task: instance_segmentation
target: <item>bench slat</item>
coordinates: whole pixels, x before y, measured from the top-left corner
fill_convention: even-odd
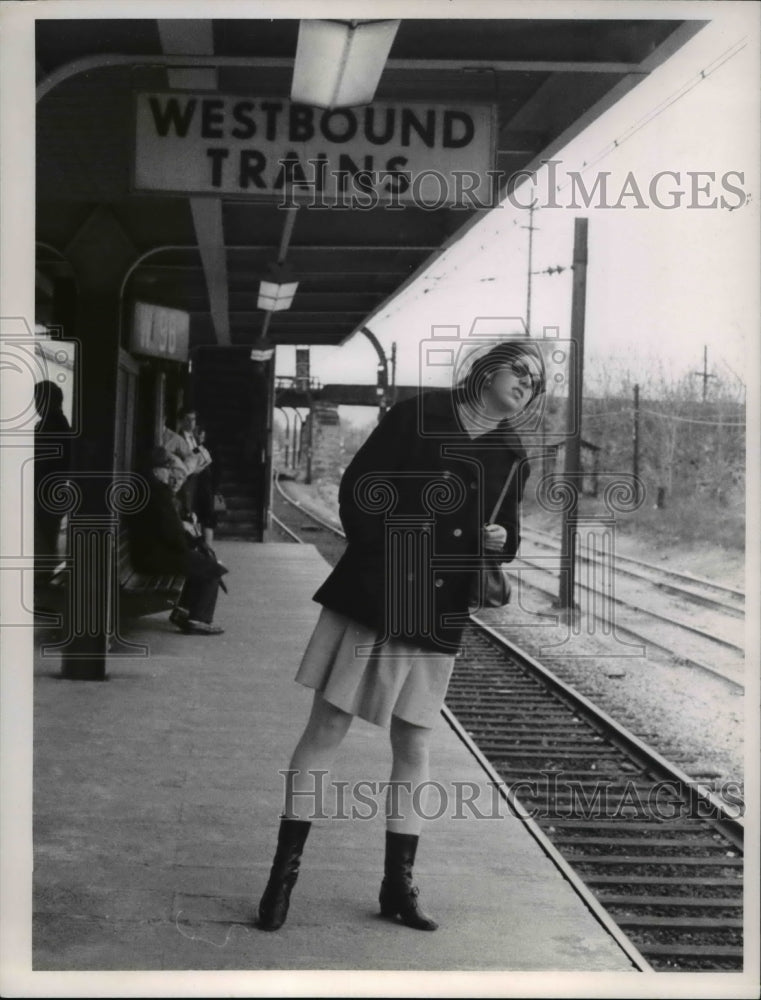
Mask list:
[[[171,574],[153,574],[136,571],[131,561],[129,535],[126,526],[120,521],[118,531],[118,576],[120,597],[132,616],[137,617],[168,609],[177,601],[185,581],[184,576]],[[67,578],[66,564],[62,563],[47,585],[62,594]]]

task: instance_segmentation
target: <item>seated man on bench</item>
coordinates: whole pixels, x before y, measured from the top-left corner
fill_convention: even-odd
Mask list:
[[[147,477],[150,490],[147,505],[127,519],[131,557],[136,570],[147,573],[184,575],[185,583],[176,608],[171,612],[170,619],[182,632],[189,634],[214,635],[221,634],[224,630],[213,623],[221,576],[227,571],[210,552],[201,547],[195,547],[184,529],[170,483],[173,465],[172,456],[161,446],[153,448],[150,457],[150,470]]]

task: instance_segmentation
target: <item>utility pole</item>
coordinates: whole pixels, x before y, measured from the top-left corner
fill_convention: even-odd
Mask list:
[[[584,354],[584,340],[586,293],[586,278],[588,254],[588,218],[576,218],[574,223],[573,282],[571,317],[571,339],[575,344],[576,364],[571,366],[567,408],[567,436],[565,452],[565,466],[566,486],[572,498],[563,513],[560,569],[559,608],[572,611],[574,607],[576,539],[576,522],[580,484],[580,457]]]
[[[708,379],[716,377],[715,375],[708,373],[707,366],[707,345],[704,345],[704,364],[702,372],[693,372],[703,379],[703,402],[706,402],[707,390],[707,385]]]
[[[296,407],[294,407],[293,434],[292,453],[292,467],[296,472],[300,463],[301,451],[301,426],[303,422],[301,415]],[[297,424],[297,417],[298,419],[298,427]]]
[[[639,431],[640,423],[639,384],[635,384],[633,389],[634,397],[633,447],[633,461],[632,470],[635,481],[637,480],[639,471]]]
[[[532,204],[529,208],[529,225],[520,227],[528,230],[529,234],[528,257],[527,292],[526,317],[526,331],[528,336],[530,336],[531,330],[531,306],[532,284],[532,269],[533,247],[533,232],[538,228],[533,225],[534,206]]]
[[[366,325],[359,329],[370,341],[378,356],[377,375],[377,388],[379,407],[378,420],[380,420],[389,407],[389,369],[388,360],[381,344],[376,336]],[[395,357],[395,344],[394,346],[394,359]]]
[[[284,462],[286,471],[289,467],[290,447],[290,419],[286,409],[278,404],[275,406],[280,410],[284,417],[286,422],[285,439],[285,445],[284,449],[285,453],[285,458]]]

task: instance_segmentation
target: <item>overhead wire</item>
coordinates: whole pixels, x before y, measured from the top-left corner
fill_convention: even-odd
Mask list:
[[[707,420],[685,417],[660,411],[656,411],[641,407],[638,412],[642,414],[647,414],[665,419],[694,424],[730,427],[745,427],[747,423],[721,420]],[[633,415],[635,411],[634,406],[618,410],[589,413],[583,413],[583,420],[587,421],[601,417],[624,415]]]
[[[648,414],[654,416],[675,421],[696,424],[731,427],[745,427],[747,422],[734,422],[719,420],[704,420],[693,418],[683,417],[673,414],[668,414],[658,411],[641,408],[640,413]]]
[[[698,73],[670,95],[635,123],[627,128],[619,137],[613,140],[590,161],[584,163],[578,173],[584,173],[620,147],[634,135],[684,97],[746,47],[748,39],[744,38],[739,40]],[[556,191],[562,191],[571,181],[563,185],[556,186]]]
[[[712,75],[747,46],[747,38],[743,37],[736,42],[652,109],[622,132],[620,136],[614,139],[589,162],[584,162],[577,173],[584,173],[608,156]],[[397,313],[403,307],[411,306],[432,289],[419,289],[411,299],[403,291],[399,297],[400,301],[398,305],[385,311],[379,318],[385,320]],[[419,281],[448,279],[458,269],[456,264],[452,271],[432,279],[422,275]],[[447,249],[437,261],[439,265],[444,257],[460,243],[457,243]],[[571,182],[556,186],[556,191],[563,191]],[[518,219],[510,220],[513,227],[518,226]],[[501,235],[501,230],[498,226],[495,236]],[[539,205],[535,210],[540,212],[543,206]],[[481,245],[480,250],[485,251],[485,246]]]
[[[589,413],[585,413],[582,415],[584,420],[595,419],[601,417],[623,415],[627,415],[633,413],[633,408],[625,408],[620,410]]]

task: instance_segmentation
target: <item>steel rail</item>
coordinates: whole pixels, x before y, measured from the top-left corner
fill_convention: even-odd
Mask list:
[[[744,606],[737,604],[732,604],[720,599],[687,587],[682,586],[675,582],[668,582],[623,566],[619,564],[624,557],[615,554],[615,574],[652,586],[660,590],[688,600],[695,604],[725,613],[735,618],[744,620],[745,616]],[[553,552],[560,553],[560,549],[556,542],[549,542],[540,538],[532,538],[531,543]],[[602,566],[601,560],[577,553],[577,558],[583,563],[593,566]],[[524,529],[524,537],[529,537],[533,529]]]
[[[616,560],[645,568],[661,575],[678,579],[683,579],[695,584],[740,598],[744,601],[745,597],[745,592],[736,588],[732,588],[715,582],[703,577],[683,571],[669,569],[629,556],[624,556],[616,553]],[[523,533],[537,535],[552,542],[552,547],[558,547],[553,535],[540,529],[523,525]],[[730,604],[726,607],[735,607]]]
[[[293,531],[273,513],[271,513],[271,518],[278,528],[287,534],[296,542],[303,543],[303,539]]]
[[[721,831],[735,846],[742,847],[744,838],[744,825],[741,819],[729,815],[725,804],[708,786],[697,782],[651,747],[582,694],[561,679],[549,669],[512,641],[507,639],[493,627],[482,620],[476,615],[472,615],[473,620],[482,631],[490,636],[504,649],[521,660],[552,689],[571,701],[580,709],[600,723],[604,730],[616,744],[630,754],[642,760],[647,766],[657,770],[667,778],[689,788],[692,795],[708,803],[721,817],[719,823],[726,824],[726,831],[722,826]]]
[[[511,811],[521,822],[546,856],[550,859],[570,884],[593,915],[615,941],[638,971],[654,971],[642,954],[601,904],[595,895],[557,849],[547,835],[524,808],[510,785],[506,783],[446,705],[441,710],[442,716],[479,765]]]
[[[722,802],[707,785],[692,779],[541,664],[474,616],[474,625],[455,666],[446,703],[504,781],[509,784],[555,846],[656,970],[673,971],[737,968],[742,961],[742,848],[744,829],[737,804]],[[548,733],[545,718],[558,719],[558,728]],[[499,736],[497,714],[503,716]]]
[[[577,580],[575,585],[578,590],[601,596],[603,600],[607,600],[617,605],[633,611],[640,612],[652,618],[692,633],[703,639],[717,644],[744,655],[745,651],[743,647],[721,637],[714,635],[688,623],[675,619],[611,594],[605,594],[593,587],[582,583]],[[527,567],[544,572],[554,577],[558,576],[560,572],[533,562],[524,556],[518,556],[515,561],[521,563]]]
[[[657,649],[684,664],[716,677],[740,691],[744,692],[745,688],[743,684],[721,671],[698,660],[686,656],[661,643],[616,622],[615,630],[620,635],[626,635],[640,643]],[[555,600],[557,595],[553,592],[536,584],[523,581],[523,585],[535,590]],[[604,616],[592,613],[592,617],[598,620],[607,621]],[[553,657],[563,655],[549,652],[548,656]],[[586,654],[586,658],[593,658],[596,654]]]
[[[278,478],[275,478],[275,485],[278,492],[286,501],[323,526],[337,536],[342,538],[346,537],[344,532],[334,524],[332,524],[326,520],[309,508],[305,506],[295,499],[291,497],[284,491]]]

